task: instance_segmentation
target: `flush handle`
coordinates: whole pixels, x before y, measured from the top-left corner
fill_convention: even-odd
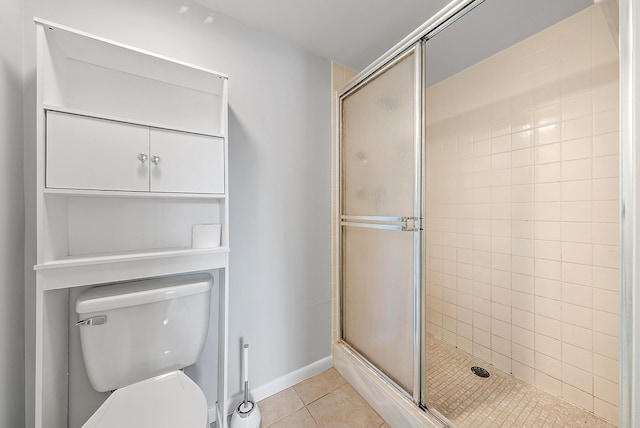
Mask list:
[[[77,326],[92,326],[105,324],[107,321],[107,316],[105,315],[99,315],[101,316],[96,316],[81,320],[76,323]]]

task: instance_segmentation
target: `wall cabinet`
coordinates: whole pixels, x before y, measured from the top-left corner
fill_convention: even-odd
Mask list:
[[[224,142],[222,138],[147,127],[138,125],[58,112],[50,110],[46,115],[46,188],[127,191],[139,191],[224,194]]]
[[[227,153],[227,75],[172,59],[36,18],[37,54],[36,236],[35,300],[27,303],[26,314],[34,314],[33,330],[26,336],[35,342],[26,346],[34,352],[26,360],[35,362],[33,384],[27,385],[27,402],[34,402],[35,427],[78,427],[84,422],[71,419],[86,410],[77,411],[95,391],[73,388],[79,384],[90,389],[86,379],[72,378],[84,372],[71,362],[81,360],[73,323],[75,298],[85,286],[202,271],[212,271],[217,280],[217,331],[210,336],[218,338],[217,402],[210,402],[210,419],[225,427],[228,283],[229,249],[229,223]],[[213,248],[192,248],[192,226],[211,223],[221,224],[221,246]]]
[[[158,129],[151,129],[149,154],[150,166],[150,191],[157,192],[224,193],[224,149],[223,140],[219,138]]]
[[[148,153],[149,143],[149,132],[147,128],[130,124],[113,122],[49,111],[46,115],[46,188],[52,188],[145,191],[149,190],[148,166],[138,159],[138,154]]]

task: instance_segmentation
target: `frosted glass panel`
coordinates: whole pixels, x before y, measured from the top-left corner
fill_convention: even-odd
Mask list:
[[[343,100],[342,119],[342,215],[394,216],[413,216],[414,204],[414,170],[415,166],[414,139],[415,132],[414,119],[415,110],[414,95],[414,54],[411,54]]]
[[[406,232],[342,226],[343,251],[342,258],[343,338],[355,349],[407,391],[412,394],[413,386],[413,306],[414,258],[413,254],[414,233]]]

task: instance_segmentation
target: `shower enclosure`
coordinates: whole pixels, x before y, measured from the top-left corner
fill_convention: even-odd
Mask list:
[[[422,273],[421,264],[423,233],[421,226],[422,212],[422,180],[421,95],[421,51],[418,45],[388,64],[372,78],[343,96],[341,107],[342,135],[341,210],[343,337],[347,343],[365,357],[398,387],[419,400],[421,338],[416,333],[419,329],[417,316],[420,312]]]
[[[522,426],[559,415],[596,426],[618,423],[619,306],[619,172],[617,3],[613,0],[597,5],[585,0],[539,2],[490,0],[456,0],[358,76],[339,93],[338,241],[339,315],[338,340],[344,353],[427,416],[421,422],[403,420],[403,426],[446,426],[451,422],[460,426],[480,426],[478,421],[495,420]],[[468,369],[482,365],[492,376],[482,381]],[[542,416],[517,401],[542,409],[541,401],[548,405]],[[364,372],[349,381],[363,383]]]

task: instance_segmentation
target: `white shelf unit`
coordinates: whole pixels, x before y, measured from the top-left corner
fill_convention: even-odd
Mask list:
[[[44,194],[64,195],[73,196],[113,197],[123,198],[128,197],[135,198],[158,199],[165,198],[180,199],[226,199],[226,194],[185,193],[151,192],[133,192],[108,190],[86,189],[68,189],[46,188],[44,190]]]
[[[97,113],[93,111],[81,110],[81,109],[50,105],[45,104],[43,107],[47,111],[51,111],[70,114],[78,116],[89,117],[124,123],[133,124],[144,126],[151,128],[163,129],[201,135],[216,137],[223,137],[223,133],[205,133],[200,130],[182,127],[170,126],[166,124],[126,118],[114,115]]]
[[[35,19],[37,36],[37,246],[35,319],[35,427],[67,427],[69,403],[69,349],[73,344],[74,297],[80,287],[200,271],[217,271],[219,296],[218,321],[218,377],[216,415],[219,426],[225,427],[224,406],[226,395],[229,232],[227,110],[227,75],[171,59],[43,20]],[[191,235],[194,224],[222,224],[221,246],[213,248],[191,248]],[[157,163],[155,158],[160,148],[164,150]]]
[[[39,54],[41,61],[38,67],[46,90],[41,101],[43,106],[53,110],[91,112],[92,116],[103,116],[107,118],[118,118],[128,123],[152,124],[161,128],[183,130],[194,133],[222,136],[226,133],[226,113],[225,104],[227,75],[184,63],[42,20],[36,20],[41,27],[45,38]]]

